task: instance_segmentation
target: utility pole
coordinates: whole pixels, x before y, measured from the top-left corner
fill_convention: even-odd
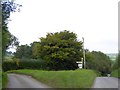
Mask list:
[[[83,42],[83,65],[84,67],[82,68],[86,68],[85,54],[84,43],[84,38],[82,36]]]

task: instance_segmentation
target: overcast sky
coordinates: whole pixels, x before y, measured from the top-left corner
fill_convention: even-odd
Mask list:
[[[101,51],[105,53],[114,53],[118,52],[118,1],[120,0],[17,0],[17,4],[18,3],[22,5],[21,10],[20,12],[11,14],[11,20],[13,20],[9,22],[9,31],[19,39],[20,42],[20,46],[22,44],[29,44],[33,42],[34,41],[39,41],[40,36],[41,37],[45,37],[48,31],[49,32],[57,32],[65,30],[68,30],[77,34],[78,38],[78,40],[82,40],[83,36],[85,40],[85,48],[89,49],[90,51],[94,50],[97,51]]]

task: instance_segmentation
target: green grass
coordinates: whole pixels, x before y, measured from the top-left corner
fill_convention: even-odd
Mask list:
[[[114,77],[120,78],[120,68],[116,70],[114,70],[111,74],[111,76]]]
[[[4,72],[2,74],[2,87],[5,88],[8,82],[8,79],[7,74],[8,73]]]
[[[0,72],[0,90],[2,89],[2,72]]]
[[[8,71],[11,72],[22,74],[30,75],[34,78],[42,82],[42,83],[46,83],[45,84],[54,88],[89,88],[93,85],[94,79],[95,79],[97,75],[96,72],[95,72],[92,70],[83,70],[85,69],[80,70],[76,70],[72,71],[74,70],[66,71],[51,71],[35,70],[30,70],[27,69],[23,70],[18,70]]]

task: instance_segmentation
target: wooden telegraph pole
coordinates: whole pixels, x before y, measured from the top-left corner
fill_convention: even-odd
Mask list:
[[[83,68],[87,68],[86,67],[85,55],[84,43],[84,38],[82,36],[83,42]]]

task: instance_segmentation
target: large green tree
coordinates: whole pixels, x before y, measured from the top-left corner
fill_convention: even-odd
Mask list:
[[[63,69],[74,69],[78,68],[77,63],[76,65],[76,61],[80,61],[82,56],[82,42],[77,40],[77,35],[75,33],[67,31],[68,30],[64,30],[64,31],[53,33],[48,33],[45,38],[40,38],[40,43],[38,56],[39,55],[41,56],[39,57],[46,61],[47,64],[50,69],[58,70]],[[36,48],[38,46],[37,44]]]

